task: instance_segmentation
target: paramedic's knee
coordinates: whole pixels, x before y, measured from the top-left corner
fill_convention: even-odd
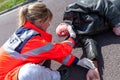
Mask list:
[[[40,80],[40,74],[42,74],[42,73],[39,66],[34,64],[29,64],[31,63],[27,64],[26,64],[22,67],[21,68],[18,75],[18,79],[21,80],[31,80],[29,79],[34,80]]]
[[[42,66],[36,64],[28,63],[29,64],[25,64],[24,67],[23,65],[19,71],[18,76],[18,80],[60,80],[60,76],[59,72],[50,70],[49,68],[44,68],[46,67]]]

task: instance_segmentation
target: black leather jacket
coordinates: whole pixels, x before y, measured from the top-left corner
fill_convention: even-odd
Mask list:
[[[99,32],[103,32],[101,31],[108,29],[111,25],[111,29],[113,27],[119,27],[120,25],[120,7],[118,3],[120,3],[120,1],[118,0],[110,0],[112,1],[108,0],[79,0],[67,6],[65,13],[63,18],[64,22],[68,23],[72,25],[73,25],[74,30],[78,30],[75,32],[77,32],[82,35],[82,34],[85,35],[91,35]]]
[[[108,0],[77,0],[76,2],[71,4],[67,6],[63,19],[63,21],[73,26],[73,28],[77,34],[77,36],[76,40],[77,44],[76,46],[80,46],[78,45],[80,44],[86,57],[92,60],[96,60],[97,59],[98,61],[100,53],[100,48],[96,41],[93,39],[92,38],[90,35],[93,35],[97,33],[102,32],[105,30],[109,29],[113,27],[120,27],[120,0],[110,0],[112,1]]]

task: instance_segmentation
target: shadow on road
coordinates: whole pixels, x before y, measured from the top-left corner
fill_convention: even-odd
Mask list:
[[[108,31],[110,32],[103,33],[99,35],[95,36],[95,39],[101,47],[113,44],[120,44],[120,37],[115,35],[112,31]]]

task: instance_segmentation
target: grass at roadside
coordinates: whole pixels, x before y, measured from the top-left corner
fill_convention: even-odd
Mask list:
[[[0,4],[2,2],[4,2],[4,0],[0,0]]]
[[[25,2],[27,0],[0,0],[0,12],[1,12],[10,8],[18,4]]]

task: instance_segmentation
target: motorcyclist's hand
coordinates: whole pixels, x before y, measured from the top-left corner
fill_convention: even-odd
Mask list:
[[[97,68],[93,69],[89,69],[86,76],[87,80],[100,80],[100,78],[99,73]]]
[[[113,30],[114,33],[118,36],[120,36],[120,27],[114,27]]]

